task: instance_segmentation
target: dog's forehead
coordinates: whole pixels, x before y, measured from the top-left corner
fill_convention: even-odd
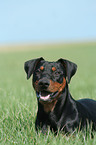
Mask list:
[[[41,62],[39,67],[43,66],[45,70],[46,69],[50,69],[54,68],[55,69],[56,68],[57,69],[61,67],[59,63],[55,62],[42,61]]]

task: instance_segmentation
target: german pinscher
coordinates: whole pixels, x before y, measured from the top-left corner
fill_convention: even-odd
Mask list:
[[[86,128],[88,124],[92,124],[92,130],[96,130],[96,101],[89,99],[74,100],[71,95],[68,88],[68,84],[69,84],[72,77],[76,72],[77,68],[76,64],[67,60],[63,59],[62,58],[55,62],[50,62],[46,61],[41,57],[42,58],[33,59],[26,62],[25,63],[24,67],[25,71],[27,74],[27,79],[29,79],[33,73],[33,86],[36,92],[36,94],[38,102],[38,110],[35,124],[36,130],[41,129],[44,134],[47,130],[49,126],[52,131],[56,132],[59,130],[64,131],[65,133],[74,131],[77,128],[81,130],[81,129],[85,127]]]

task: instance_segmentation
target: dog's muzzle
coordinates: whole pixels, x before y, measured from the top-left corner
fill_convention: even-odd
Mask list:
[[[44,91],[40,92],[36,92],[37,98],[40,100],[38,101],[49,102],[53,100],[53,99],[57,97],[59,93],[57,92],[59,91],[57,91],[53,93],[48,92]]]
[[[38,85],[40,89],[38,90],[36,90],[36,94],[39,101],[46,102],[51,102],[56,99],[57,99],[60,94],[63,90],[65,88],[66,82],[65,78],[63,78],[63,81],[60,85],[58,82],[54,82],[50,81],[50,82],[44,79],[39,81],[38,84]]]

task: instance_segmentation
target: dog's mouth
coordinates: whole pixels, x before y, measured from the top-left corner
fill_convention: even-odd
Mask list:
[[[46,91],[42,91],[40,92],[36,92],[37,98],[40,100],[38,101],[49,102],[51,101],[58,96],[58,91],[54,92],[54,93]]]

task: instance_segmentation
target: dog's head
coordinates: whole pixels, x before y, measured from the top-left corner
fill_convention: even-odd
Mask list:
[[[45,61],[42,57],[40,58],[39,58],[27,61],[24,66],[25,71],[27,74],[27,79],[29,79],[33,73],[33,86],[36,92],[37,97],[40,102],[49,102],[57,98],[59,95],[64,89],[66,85],[66,82],[69,83],[71,79],[71,78],[75,73],[77,69],[77,65],[72,62],[68,61],[69,60],[62,59],[62,58],[55,62],[51,62]]]

